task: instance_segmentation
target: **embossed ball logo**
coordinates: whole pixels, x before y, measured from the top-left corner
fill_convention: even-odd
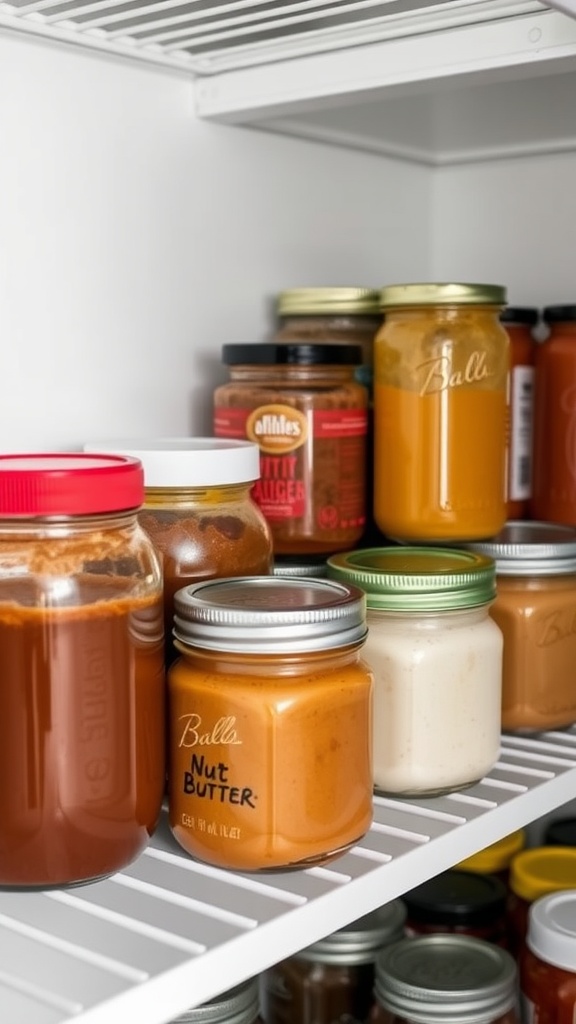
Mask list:
[[[291,451],[303,445],[308,438],[308,426],[306,416],[298,410],[290,406],[281,404],[271,404],[258,407],[249,416],[246,422],[246,434],[248,439],[258,444],[261,451],[269,453],[280,454]]]

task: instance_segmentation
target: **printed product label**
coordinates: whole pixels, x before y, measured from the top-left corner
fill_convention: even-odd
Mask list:
[[[512,369],[511,378],[511,418],[509,478],[509,497],[513,500],[525,500],[531,496],[534,380],[534,368],[530,366],[517,366]]]
[[[268,521],[300,520],[306,533],[363,527],[365,519],[365,481],[367,410],[313,410],[306,413],[287,405],[277,404],[250,409],[230,407],[216,409],[214,420],[215,436],[234,438],[247,438],[259,444],[261,479],[255,483],[252,494]]]

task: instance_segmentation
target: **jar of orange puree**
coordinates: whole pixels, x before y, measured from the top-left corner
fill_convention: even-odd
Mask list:
[[[385,318],[375,340],[374,406],[374,515],[378,528],[390,538],[410,542],[438,542],[472,540],[494,536],[506,521],[506,487],[509,338],[499,318],[505,302],[505,288],[495,285],[447,283],[393,285],[382,290],[381,305]]]
[[[350,847],[364,835],[372,820],[372,673],[359,655],[366,636],[365,595],[353,586],[325,579],[258,576],[207,581],[183,588],[175,594],[175,640],[181,655],[168,672],[170,741],[169,764],[169,821],[176,840],[193,856],[217,866],[248,871],[320,864]]]

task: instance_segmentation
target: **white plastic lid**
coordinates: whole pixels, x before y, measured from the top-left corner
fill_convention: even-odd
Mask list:
[[[540,959],[554,966],[576,973],[576,890],[563,890],[539,898],[530,906],[528,930],[526,941],[528,947]]]
[[[84,443],[84,451],[94,453],[112,453],[131,456],[140,460],[144,470],[144,484],[146,488],[187,488],[241,484],[255,481],[260,478],[259,448],[257,444],[247,441],[199,437],[186,438],[134,439],[117,439]]]

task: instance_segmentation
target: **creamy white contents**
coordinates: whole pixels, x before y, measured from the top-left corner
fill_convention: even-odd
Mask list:
[[[458,789],[483,777],[493,766],[500,753],[503,635],[484,607],[440,614],[368,611],[369,634],[362,656],[374,672],[374,782],[376,788],[385,792],[405,795]]]

